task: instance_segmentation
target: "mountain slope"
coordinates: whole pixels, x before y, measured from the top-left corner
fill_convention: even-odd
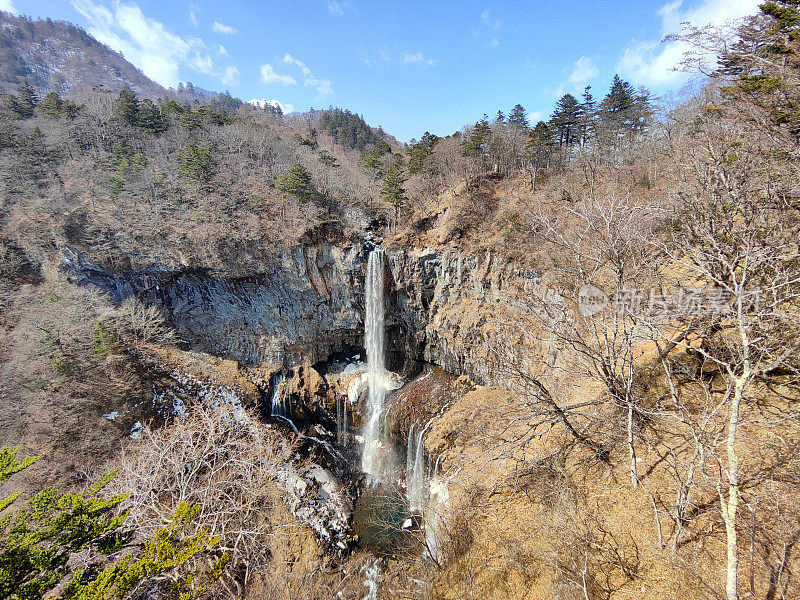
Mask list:
[[[100,85],[116,91],[126,85],[143,97],[162,97],[166,95],[166,90],[146,76],[119,53],[115,52],[92,37],[80,27],[67,22],[48,19],[35,21],[23,16],[18,17],[0,10],[0,91],[14,91],[26,77],[39,94],[54,90],[65,96],[82,100],[96,86]]]

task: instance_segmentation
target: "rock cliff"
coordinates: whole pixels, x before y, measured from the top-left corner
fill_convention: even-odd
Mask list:
[[[61,264],[75,283],[98,287],[117,301],[134,294],[147,304],[155,304],[176,327],[182,339],[195,348],[247,364],[264,363],[287,366],[325,361],[338,352],[360,352],[363,345],[363,293],[366,247],[361,244],[335,244],[325,242],[296,248],[266,256],[257,275],[226,279],[199,271],[153,265],[137,272],[110,273],[88,257],[68,247],[61,248]],[[437,364],[453,374],[467,374],[478,383],[490,383],[484,339],[496,328],[496,321],[512,319],[515,312],[527,310],[519,291],[537,283],[539,274],[513,267],[491,254],[469,256],[450,249],[387,248],[387,360],[390,367],[399,370],[407,359]]]

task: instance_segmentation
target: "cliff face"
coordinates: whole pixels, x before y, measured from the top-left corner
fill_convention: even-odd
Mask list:
[[[431,249],[400,249],[387,252],[392,278],[392,311],[387,333],[391,351],[405,352],[417,359],[436,364],[453,374],[468,374],[474,381],[485,384],[490,382],[486,341],[502,322],[513,321],[515,315],[528,309],[518,294],[538,283],[538,273],[511,266],[491,254],[469,256],[453,250],[438,251]]]
[[[118,301],[132,294],[160,308],[185,341],[204,351],[248,363],[294,364],[323,361],[339,351],[359,352],[363,345],[363,287],[367,251],[363,245],[322,242],[266,256],[257,276],[223,279],[199,271],[155,266],[139,271],[112,275],[86,256],[66,247],[61,249],[62,265],[76,283],[99,287]],[[514,313],[527,309],[519,297],[520,291],[539,281],[536,273],[509,266],[493,255],[467,256],[453,250],[390,248],[386,249],[386,314],[389,366],[399,369],[405,359],[431,362],[454,374],[467,374],[477,382],[489,382],[485,339],[497,326],[497,321],[513,319]]]
[[[223,279],[195,270],[159,267],[120,274],[109,273],[85,255],[66,247],[61,250],[62,266],[76,283],[99,287],[117,301],[134,294],[146,303],[158,306],[166,318],[175,325],[182,339],[196,347],[212,354],[228,357],[247,363],[267,362],[286,365],[327,359],[332,353],[360,348],[363,331],[363,288],[364,250],[357,246],[344,246],[322,243],[267,256],[262,265],[260,274],[248,278]]]

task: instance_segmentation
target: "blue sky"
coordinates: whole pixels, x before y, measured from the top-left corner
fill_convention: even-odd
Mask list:
[[[678,31],[683,20],[702,25],[754,13],[760,0],[648,0],[487,2],[443,0],[393,2],[378,0],[286,0],[279,2],[244,0],[211,1],[195,0],[0,0],[0,9],[33,16],[73,21],[125,56],[154,80],[168,87],[188,80],[209,90],[227,90],[240,99],[279,102],[287,111],[336,106],[351,109],[405,142],[427,130],[445,136],[487,114],[491,116],[520,102],[534,119],[548,116],[557,97],[565,92],[580,93],[587,84],[601,98],[616,71],[632,83],[662,95],[681,88],[687,76],[673,71],[684,49],[678,44],[660,44],[664,35]]]

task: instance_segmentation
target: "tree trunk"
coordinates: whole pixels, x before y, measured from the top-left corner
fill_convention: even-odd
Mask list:
[[[628,447],[629,452],[630,474],[631,484],[633,488],[638,488],[638,478],[636,456],[633,433],[633,420],[634,408],[633,403],[629,401],[628,404],[627,425]]]
[[[721,508],[726,530],[727,545],[726,600],[738,600],[738,542],[736,528],[736,519],[739,499],[738,460],[735,447],[741,401],[750,375],[749,361],[746,360],[742,375],[736,378],[731,406],[726,444],[728,463],[727,475],[728,481],[728,493],[726,499],[720,487]]]

